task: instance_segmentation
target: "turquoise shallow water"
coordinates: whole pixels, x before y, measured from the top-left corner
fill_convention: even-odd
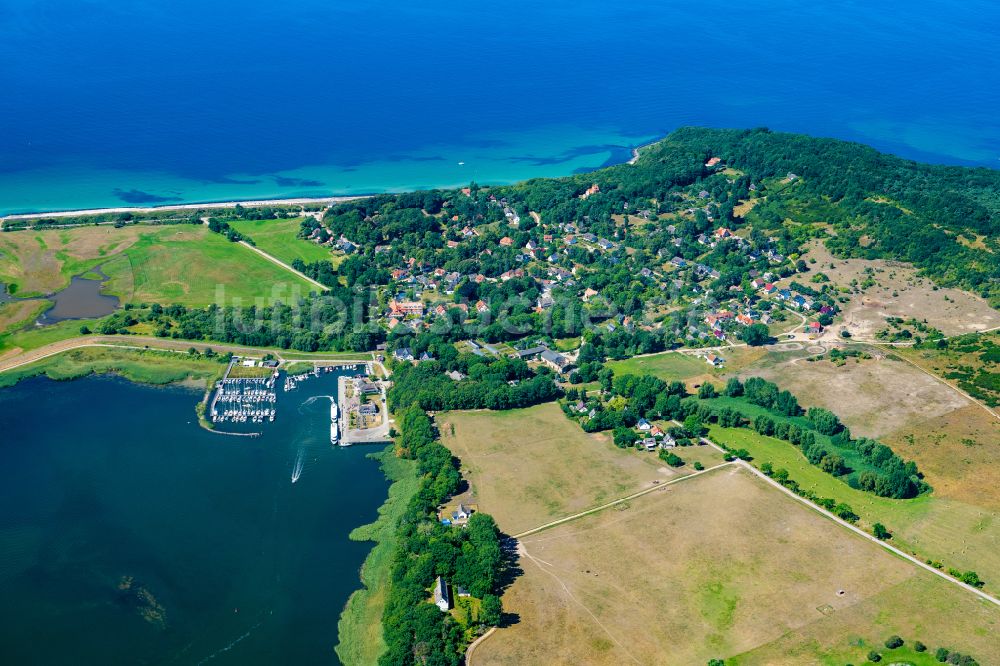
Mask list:
[[[640,0],[626,4],[592,0],[514,1],[478,3],[318,0],[273,3],[162,1],[124,3],[107,0],[5,0],[0,12],[0,212],[396,190],[564,174],[624,159],[628,148],[682,125],[757,126],[858,140],[914,158],[951,163],[1000,166],[1000,56],[994,47],[1000,5],[983,0],[944,5],[925,0],[902,3],[802,3],[786,0],[758,3]]]
[[[335,663],[336,622],[349,593],[359,586],[358,570],[371,545],[347,540],[351,528],[374,519],[388,486],[376,463],[365,457],[374,447],[331,448],[328,438],[329,401],[302,405],[311,393],[329,394],[336,381],[329,375],[305,383],[295,393],[279,394],[277,422],[263,426],[265,436],[255,439],[226,437],[206,432],[196,424],[193,406],[201,395],[188,390],[143,387],[112,378],[91,378],[63,383],[37,378],[0,392],[0,571],[0,662],[8,664],[234,664]],[[292,485],[291,474],[300,451],[305,462],[300,479]],[[119,590],[125,576],[133,579],[131,591]]]

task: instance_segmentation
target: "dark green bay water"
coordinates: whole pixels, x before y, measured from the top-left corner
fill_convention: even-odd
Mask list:
[[[256,427],[265,435],[256,439],[207,433],[197,425],[193,407],[201,394],[186,389],[143,387],[116,378],[96,377],[69,382],[32,379],[0,392],[0,621],[0,664],[335,664],[336,622],[348,595],[359,586],[358,570],[371,545],[347,540],[351,528],[374,519],[389,487],[376,462],[366,457],[375,447],[332,448],[329,442],[329,401],[322,399],[305,404],[311,395],[335,393],[334,374],[306,381],[295,392],[279,393],[277,422]],[[290,482],[298,455],[305,461],[299,481]]]

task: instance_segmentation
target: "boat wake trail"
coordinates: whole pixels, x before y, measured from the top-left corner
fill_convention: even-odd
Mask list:
[[[299,480],[304,466],[304,449],[300,447],[297,454],[291,477],[291,482],[294,484]]]
[[[206,663],[220,655],[233,649],[234,647],[247,638],[258,628],[264,623],[263,619],[252,626],[243,634],[238,637],[222,648],[214,652],[198,662],[198,666]]]

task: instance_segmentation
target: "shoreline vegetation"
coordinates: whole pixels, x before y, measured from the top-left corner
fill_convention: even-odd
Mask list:
[[[135,383],[159,386],[178,384],[201,388],[209,385],[221,376],[226,367],[222,356],[212,357],[149,349],[130,349],[110,347],[82,347],[40,359],[23,367],[0,373],[0,388],[12,387],[22,380],[43,375],[55,381],[69,381],[93,375],[116,375]]]
[[[387,498],[378,511],[378,517],[374,522],[355,528],[348,537],[354,541],[368,541],[374,543],[361,568],[360,577],[362,587],[351,594],[341,614],[338,624],[338,644],[335,651],[345,666],[363,666],[376,663],[387,648],[383,634],[382,615],[390,583],[391,566],[398,544],[397,526],[403,517],[407,507],[419,489],[419,480],[415,462],[395,455],[395,445],[391,444],[382,451],[368,456],[379,461],[386,478],[390,483]]]

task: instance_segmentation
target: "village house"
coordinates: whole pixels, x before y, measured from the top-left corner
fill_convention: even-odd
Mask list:
[[[714,367],[721,367],[725,362],[723,358],[713,353],[709,353],[705,358],[706,362]]]
[[[389,316],[392,317],[411,315],[422,316],[424,312],[424,304],[420,301],[400,301],[393,299],[389,304]]]
[[[448,585],[442,576],[438,576],[435,585],[433,595],[435,605],[443,612],[447,612],[451,607],[451,600]]]
[[[504,247],[512,247],[514,242],[512,238],[506,236],[500,239],[499,244]]]
[[[717,166],[721,161],[721,157],[712,157],[705,162],[705,168],[711,168]]]
[[[396,349],[393,353],[394,358],[399,361],[413,361],[414,357],[411,349],[407,347]]]
[[[796,294],[791,300],[792,304],[796,307],[800,309],[809,309],[812,305],[811,301],[810,301],[800,294]]]
[[[556,352],[546,349],[539,355],[543,363],[554,370],[561,373],[565,371],[572,364],[567,358]]]
[[[595,194],[599,193],[600,189],[599,185],[595,183],[590,186],[584,193],[580,195],[580,199],[586,199]]]

